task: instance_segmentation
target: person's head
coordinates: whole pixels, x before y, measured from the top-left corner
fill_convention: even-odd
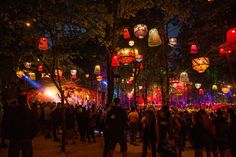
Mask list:
[[[25,95],[19,95],[18,98],[18,102],[19,106],[26,106],[27,102],[27,96]]]
[[[120,103],[120,99],[118,98],[114,98],[113,102],[114,100],[114,105],[119,105]]]

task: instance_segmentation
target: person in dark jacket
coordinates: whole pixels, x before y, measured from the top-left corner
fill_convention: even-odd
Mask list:
[[[229,132],[228,130],[229,134],[229,146],[233,157],[236,157],[236,133],[235,135],[236,131],[236,117],[235,113],[234,113],[230,115],[230,119]]]
[[[36,118],[31,110],[27,108],[27,99],[25,95],[21,95],[19,96],[18,97],[18,105],[10,111],[7,117],[6,123],[7,127],[6,128],[8,132],[7,137],[8,137],[10,141],[9,146],[8,157],[19,157],[20,150],[22,150],[22,153],[23,157],[33,157],[32,139],[36,136],[37,130]]]

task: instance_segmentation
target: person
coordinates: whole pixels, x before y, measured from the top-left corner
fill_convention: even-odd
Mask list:
[[[125,133],[125,130],[128,124],[128,116],[126,112],[120,105],[120,100],[119,98],[115,98],[114,100],[114,104],[112,105],[110,110],[107,113],[106,119],[106,123],[105,123],[109,136],[109,157],[113,157],[114,150],[117,143],[119,143],[121,148],[122,156],[125,157],[127,156],[127,141]]]
[[[132,106],[131,111],[128,115],[128,121],[130,129],[130,143],[133,144],[136,142],[137,131],[138,127],[139,117],[138,113],[135,111],[135,107],[133,107]]]
[[[230,115],[230,119],[229,132],[228,130],[229,134],[229,138],[228,136],[229,140],[229,146],[233,157],[236,157],[236,134],[235,136],[236,128],[236,117],[235,113],[233,113]]]
[[[22,150],[22,153],[23,157],[33,157],[32,139],[36,136],[37,130],[36,118],[31,110],[27,108],[27,99],[25,95],[21,95],[19,96],[18,97],[18,105],[11,110],[8,115],[6,120],[6,124],[7,136],[10,140],[9,144],[8,157],[19,157],[20,150]]]

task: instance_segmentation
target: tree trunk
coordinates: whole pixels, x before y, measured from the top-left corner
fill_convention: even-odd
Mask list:
[[[106,51],[107,63],[107,85],[108,83],[107,90],[107,104],[111,104],[112,102],[114,87],[114,81],[112,75],[111,60],[112,56],[111,58],[111,53],[109,49],[107,47]]]
[[[64,92],[65,91],[61,90],[61,103],[62,107],[61,105],[62,109],[61,115],[62,117],[62,132],[61,147],[61,151],[64,152],[65,152],[65,141],[66,143],[65,130],[66,125],[65,118],[66,120],[65,111],[64,96]]]

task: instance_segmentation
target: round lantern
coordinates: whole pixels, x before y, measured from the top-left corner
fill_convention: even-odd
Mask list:
[[[191,44],[190,52],[191,54],[195,54],[198,53],[198,49],[197,45],[193,44],[192,46]]]
[[[123,37],[125,39],[129,39],[130,37],[129,31],[128,28],[124,28]]]
[[[102,81],[103,77],[102,79],[102,75],[101,77],[100,75],[96,77],[97,81],[100,81],[98,82]]]
[[[148,44],[149,47],[155,47],[161,45],[162,42],[159,34],[157,29],[155,28],[154,28],[149,31]]]
[[[212,90],[217,90],[218,89],[217,85],[213,84],[215,85],[212,85]]]
[[[203,95],[204,93],[204,91],[201,87],[199,90],[199,95]]]
[[[85,77],[88,78],[89,76],[89,74],[85,74]]]
[[[225,53],[225,51],[222,47],[219,51],[220,56],[221,55],[224,55]]]
[[[77,76],[77,70],[76,69],[72,69],[71,71],[70,69],[71,77],[72,78],[76,78]]]
[[[198,90],[201,86],[201,83],[195,83],[195,86]]]
[[[128,42],[129,46],[132,46],[130,47],[134,46],[135,43],[134,40],[131,40]]]
[[[121,49],[117,52],[118,61],[119,60],[122,64],[126,65],[130,63],[135,60],[135,56],[138,55],[138,51],[136,49],[128,48],[123,48]]]
[[[143,59],[143,55],[139,54],[135,56],[135,60],[138,62],[141,62]]]
[[[32,80],[36,80],[36,76],[34,72],[29,72],[28,75],[29,73],[29,78]]]
[[[46,38],[42,37],[43,38],[40,38],[38,47],[40,51],[41,50],[44,51],[48,50],[48,40]]]
[[[209,66],[209,58],[207,57],[199,57],[201,58],[196,58],[192,60],[192,68],[200,73],[206,72],[205,71]]]
[[[229,93],[230,89],[231,88],[226,87],[222,87],[221,89],[224,94],[225,94]]]
[[[168,45],[172,47],[176,45],[177,43],[177,38],[172,38],[174,37],[170,38],[169,39],[169,44]]]
[[[112,58],[112,66],[115,67],[121,66],[120,65],[120,64],[117,56],[115,54]]]
[[[21,78],[25,75],[23,71],[19,70],[16,71],[16,76],[20,78]]]
[[[189,82],[188,72],[187,74],[187,72],[182,72],[180,75],[180,80],[181,82],[185,82],[185,83]]]
[[[94,74],[99,75],[101,73],[101,69],[100,65],[95,65],[94,72]]]
[[[43,66],[41,65],[38,66],[38,71],[41,72],[43,71]]]
[[[134,29],[134,33],[137,38],[142,39],[147,35],[148,30],[146,25],[142,24],[139,24],[135,26]]]
[[[236,41],[236,28],[232,28],[227,31],[226,39],[226,43],[228,44],[235,43]]]
[[[31,68],[31,62],[25,62],[24,65],[26,69],[27,67],[27,69]]]

